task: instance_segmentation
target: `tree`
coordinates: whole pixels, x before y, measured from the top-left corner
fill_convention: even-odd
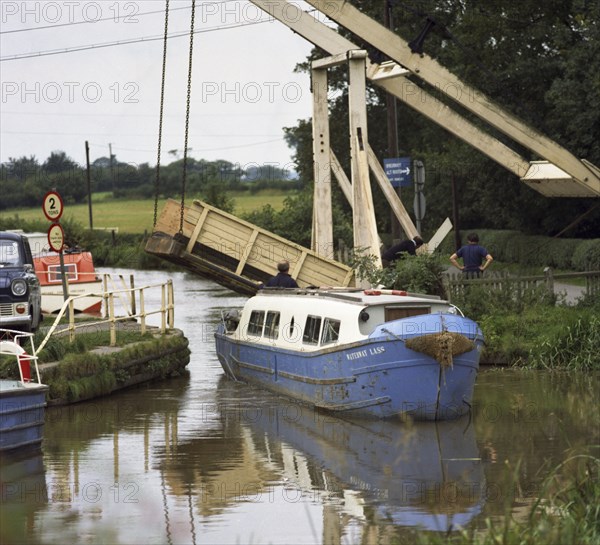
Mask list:
[[[53,151],[46,161],[43,163],[42,168],[47,175],[65,172],[71,170],[78,169],[78,164],[68,157],[64,151]]]
[[[394,31],[409,42],[419,34],[427,17],[435,23],[423,44],[424,51],[460,78],[577,155],[600,165],[600,37],[599,33],[600,7],[598,3],[576,0],[539,2],[535,0],[482,2],[471,0],[456,2],[425,0],[413,5],[399,0],[390,0],[393,10]],[[514,228],[533,233],[556,234],[593,204],[589,199],[549,199],[525,186],[512,174],[406,106],[399,102],[398,120],[401,154],[425,160],[427,175],[426,193],[428,205],[425,226],[432,230],[451,214],[450,181],[454,176],[462,194],[461,215],[463,228]],[[345,168],[349,166],[347,127],[347,84],[343,67],[330,71],[330,85],[336,98],[330,102],[332,145]],[[373,87],[368,94],[369,140],[380,160],[387,154],[384,93]],[[287,143],[294,147],[298,171],[305,181],[312,181],[311,121],[301,120],[296,126],[286,128]],[[595,210],[568,235],[589,236],[600,231],[600,210]],[[373,19],[382,21],[384,3],[380,0],[350,0]],[[342,29],[354,43],[365,48],[376,63],[385,60],[383,54]],[[436,89],[409,75],[408,80],[447,101]],[[382,205],[377,211],[379,227],[384,229],[389,212]],[[403,191],[403,202],[412,202],[412,190]],[[527,150],[518,149],[527,159],[538,159]],[[315,48],[307,61],[324,55]],[[307,62],[298,66],[299,71],[310,67]],[[471,118],[476,125],[482,120]]]

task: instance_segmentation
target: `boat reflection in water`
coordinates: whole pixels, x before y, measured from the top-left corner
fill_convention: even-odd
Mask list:
[[[349,532],[387,533],[386,527],[422,528],[433,531],[445,531],[467,526],[483,507],[485,486],[483,469],[475,439],[474,428],[468,417],[446,422],[399,423],[382,420],[347,421],[274,396],[260,399],[260,390],[245,398],[240,393],[248,385],[240,385],[223,378],[218,387],[218,404],[212,408],[213,414],[218,411],[223,428],[213,435],[179,443],[177,455],[160,457],[168,471],[171,490],[184,490],[192,483],[196,490],[200,512],[207,517],[216,516],[235,503],[268,499],[279,519],[287,507],[277,505],[282,495],[277,486],[284,486],[283,501],[295,503],[300,500],[322,505],[322,530],[329,543],[332,536],[348,536]]]
[[[39,512],[46,508],[48,501],[45,466],[42,451],[38,448],[32,448],[28,450],[3,453],[0,458],[0,494],[1,499],[0,520],[0,543],[23,544],[33,543],[30,531],[34,525]]]

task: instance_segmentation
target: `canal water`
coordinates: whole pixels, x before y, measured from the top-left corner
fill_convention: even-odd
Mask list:
[[[210,544],[319,544],[386,543],[399,541],[414,528],[441,533],[460,527],[484,528],[486,517],[498,521],[507,513],[524,520],[546,477],[560,464],[600,443],[598,377],[482,368],[478,377],[472,415],[453,422],[410,424],[340,420],[254,388],[225,379],[215,354],[213,332],[223,310],[242,305],[245,299],[209,281],[184,273],[170,273],[175,289],[175,323],[189,339],[192,355],[186,376],[147,385],[103,399],[47,410],[43,448],[36,456],[1,458],[1,543]],[[163,281],[167,273],[135,271],[136,285]]]

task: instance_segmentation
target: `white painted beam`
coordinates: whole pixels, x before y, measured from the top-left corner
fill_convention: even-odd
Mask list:
[[[313,208],[313,229],[312,250],[328,255],[333,247],[333,228],[331,186],[330,141],[328,105],[328,78],[326,69],[312,69],[313,118],[313,155],[314,177]]]
[[[375,259],[375,265],[381,267],[381,260],[373,200],[370,183],[367,153],[368,139],[366,101],[366,76],[365,57],[359,54],[349,55],[348,65],[350,83],[348,92],[351,157],[351,170],[353,194],[353,225],[354,245],[356,249],[364,249],[366,255],[373,255]]]
[[[466,84],[428,55],[413,53],[406,41],[359,10],[348,1],[333,2],[322,0],[305,0],[311,5],[400,64],[414,75],[440,90],[447,96],[520,144],[526,147],[564,171],[578,184],[585,188],[587,193],[600,196],[600,178],[584,163],[558,144],[520,120],[477,90]]]

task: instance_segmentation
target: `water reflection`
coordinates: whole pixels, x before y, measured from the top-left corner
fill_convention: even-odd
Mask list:
[[[34,527],[37,513],[45,508],[48,502],[45,470],[42,451],[38,448],[27,452],[19,454],[15,453],[9,454],[3,453],[0,457],[0,505],[0,543],[17,545],[23,543],[35,543],[44,541],[31,537],[31,529]]]
[[[322,528],[324,542],[341,543],[341,537],[360,527],[372,537],[389,524],[443,531],[465,525],[481,511],[484,500],[485,478],[475,439],[474,428],[468,417],[451,422],[406,424],[378,421],[346,421],[270,395],[248,397],[248,387],[222,378],[218,384],[216,405],[205,407],[205,416],[217,414],[221,427],[199,438],[181,442],[175,452],[160,452],[161,472],[169,474],[168,487],[173,494],[189,494],[197,511],[205,516],[217,516],[229,507],[242,502],[269,502],[276,512],[282,504],[306,501],[322,505],[321,520],[312,526]]]
[[[365,543],[414,541],[414,537],[405,535],[418,525],[438,532],[459,525],[485,529],[485,517],[504,518],[508,506],[512,516],[525,518],[547,472],[577,450],[600,443],[599,376],[483,370],[476,381],[473,418],[443,423],[345,422],[252,387],[225,380],[215,354],[212,334],[221,309],[240,306],[244,300],[199,277],[174,272],[177,326],[189,337],[192,354],[188,376],[138,387],[103,399],[47,410],[43,454],[10,462],[1,459],[2,503],[0,525],[1,543],[183,543]],[[135,276],[138,285],[164,279],[164,274],[148,272]]]

